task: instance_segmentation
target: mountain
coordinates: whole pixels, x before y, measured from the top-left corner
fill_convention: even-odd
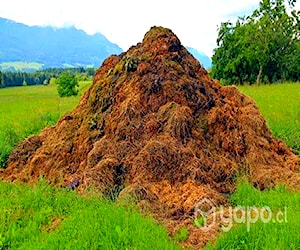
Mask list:
[[[56,28],[48,26],[30,26],[6,19],[0,17],[0,70],[20,70],[31,71],[35,69],[54,67],[99,66],[109,55],[122,53],[122,49],[115,44],[110,42],[105,36],[100,33],[89,35],[83,31],[79,30],[74,27],[62,28]],[[187,46],[188,51],[207,69],[211,68],[211,59],[202,52]]]
[[[35,26],[29,26],[6,19],[0,17],[0,64],[7,62],[19,62],[38,63],[45,68],[52,67],[92,66],[99,67],[103,60],[112,54],[120,54],[122,51],[117,45],[110,42],[106,37],[99,33],[93,35],[89,35],[83,31],[79,30],[74,27],[62,28]]]
[[[203,67],[204,65],[204,68],[209,69],[212,67],[212,63],[211,60],[206,54],[195,49],[190,47],[187,47],[187,50],[200,62]]]

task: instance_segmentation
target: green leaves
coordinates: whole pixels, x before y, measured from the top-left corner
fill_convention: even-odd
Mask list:
[[[262,0],[258,8],[251,15],[246,18],[239,18],[235,25],[229,22],[222,23],[219,30],[219,34],[217,40],[218,48],[216,49],[212,59],[213,63],[212,76],[220,80],[224,83],[232,84],[248,82],[253,83],[255,82],[260,83],[262,78],[267,82],[274,82],[280,80],[291,80],[296,81],[300,79],[299,65],[300,55],[299,46],[300,42],[299,37],[299,18],[295,11],[291,11],[291,15],[288,14],[285,5],[284,0]],[[291,9],[294,5],[291,2]]]
[[[78,94],[78,82],[75,76],[69,73],[64,73],[58,77],[56,81],[58,93],[60,97],[64,97],[75,96]]]

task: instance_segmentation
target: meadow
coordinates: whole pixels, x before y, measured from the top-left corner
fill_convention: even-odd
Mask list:
[[[300,192],[294,192],[287,189],[283,186],[278,186],[273,189],[261,191],[258,190],[241,178],[235,193],[229,198],[233,207],[237,206],[245,208],[256,209],[268,208],[270,212],[271,218],[269,222],[265,223],[260,216],[256,223],[251,224],[248,228],[247,224],[247,220],[256,217],[252,214],[246,216],[245,223],[233,223],[233,226],[230,231],[221,233],[216,241],[208,244],[205,250],[220,249],[262,249],[266,250],[273,249],[290,249],[295,250],[299,249],[300,243],[299,227],[300,223]],[[267,218],[270,214],[265,214],[263,218]]]
[[[126,206],[117,206],[111,202],[101,199],[101,196],[95,192],[80,196],[74,192],[64,189],[58,189],[48,185],[41,179],[34,188],[24,185],[8,184],[0,181],[0,249],[180,249],[169,238],[167,233],[162,226],[158,226],[151,218],[146,218],[141,216],[134,207]]]
[[[289,146],[293,149],[295,153],[300,154],[300,83],[287,83],[283,84],[266,85],[256,86],[239,86],[239,89],[245,94],[253,98],[256,102],[262,114],[265,118],[267,122],[275,137],[284,141]]]
[[[57,189],[44,183],[42,179],[33,187],[22,184],[12,184],[0,181],[0,249],[58,249],[62,247],[68,249],[178,249],[176,236],[171,240],[164,229],[150,218],[142,217],[133,205],[124,207],[103,199],[97,192],[91,191],[81,195],[65,189]],[[254,223],[248,232],[245,224],[235,224],[229,232],[221,234],[218,240],[209,244],[206,249],[275,249],[297,249],[300,244],[299,228],[300,222],[300,192],[292,192],[281,186],[271,190],[259,191],[255,189],[245,181],[240,181],[237,190],[230,198],[232,205],[264,207],[268,205],[273,212],[286,209],[288,223],[271,222],[266,224],[261,222]],[[48,86],[31,86],[0,89],[0,163],[3,168],[9,154],[18,142],[31,135],[36,134],[44,127],[54,125],[64,113],[71,110],[78,103],[80,96],[67,98],[59,98],[54,84]],[[296,153],[300,153],[300,83],[296,84],[283,84],[256,86],[240,86],[240,90],[254,99],[272,131],[276,137],[284,140]],[[91,83],[90,81],[80,82],[80,95]]]
[[[4,71],[6,71],[12,69],[13,69],[17,71],[32,70],[40,70],[43,66],[43,64],[35,62],[23,62],[19,61],[21,62],[4,62],[0,63],[0,69]]]
[[[0,89],[0,167],[4,167],[10,153],[17,143],[29,136],[39,133],[39,131],[45,127],[54,125],[64,113],[71,110],[79,101],[81,95],[91,83],[90,81],[81,81],[79,84],[79,95],[67,98],[61,98],[58,96],[55,83],[47,86],[40,85],[38,86],[14,87]]]

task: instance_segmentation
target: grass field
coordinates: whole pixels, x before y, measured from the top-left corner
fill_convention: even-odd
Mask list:
[[[255,100],[261,112],[265,118],[274,135],[278,138],[284,140],[296,153],[300,154],[300,83],[294,84],[280,84],[256,86],[240,86],[239,88],[242,92],[251,97]]]
[[[54,188],[45,184],[42,179],[34,188],[26,185],[12,184],[0,182],[0,231],[0,249],[179,249],[174,240],[169,239],[165,230],[150,218],[142,217],[134,207],[118,206],[108,201],[101,199],[100,195],[94,192],[88,193],[84,196],[80,196],[74,192],[63,189]],[[296,193],[291,192],[280,186],[275,189],[261,192],[242,180],[236,191],[230,198],[233,205],[248,206],[260,208],[268,205],[274,215],[280,211],[286,211],[287,221],[263,223],[259,221],[251,226],[247,232],[246,224],[235,224],[229,232],[221,234],[217,241],[209,244],[205,249],[299,249],[300,241],[299,233],[300,215],[300,192]]]
[[[169,239],[164,229],[154,223],[152,219],[142,218],[133,207],[122,207],[100,199],[97,193],[81,196],[76,193],[47,186],[42,181],[35,187],[25,186],[0,182],[0,249],[61,249],[93,249],[173,249],[177,247],[173,241]],[[220,238],[216,242],[212,242],[206,249],[299,249],[300,241],[299,229],[300,221],[300,193],[291,192],[282,187],[261,192],[253,188],[245,182],[241,182],[237,190],[230,198],[233,205],[262,207],[269,206],[273,213],[286,209],[288,222],[284,223],[271,222],[266,224],[261,222],[253,224],[249,233],[245,224],[234,224],[233,228],[227,233],[222,233]],[[4,164],[13,147],[21,140],[32,134],[36,134],[45,126],[55,124],[61,115],[70,110],[78,103],[79,97],[59,98],[54,84],[49,86],[37,86],[0,89],[0,164]],[[238,88],[243,92],[254,98],[275,136],[284,140],[296,152],[300,153],[300,84],[280,84],[261,86],[243,86]],[[80,94],[89,86],[91,82],[80,82]]]
[[[33,70],[38,70],[42,68],[44,64],[39,63],[35,62],[4,62],[0,64],[0,69],[4,71],[7,70],[11,70],[11,68],[13,68],[17,71],[23,71],[28,69]]]
[[[66,112],[71,110],[78,103],[80,96],[83,92],[91,83],[89,80],[84,82],[80,82],[79,95],[75,97],[64,98],[60,98],[57,93],[55,85],[41,86],[43,85],[37,86],[15,87],[0,89],[0,167],[4,166],[9,154],[13,148],[18,142],[31,135],[36,134],[44,127],[54,125],[61,116]]]
[[[95,193],[84,196],[80,196],[74,192],[63,189],[56,189],[43,183],[42,179],[35,187],[31,187],[24,185],[8,184],[0,181],[0,249],[117,249],[179,249],[169,238],[166,232],[162,227],[155,224],[153,220],[149,218],[144,218],[132,207],[117,206],[108,201],[104,201]]]
[[[300,192],[292,192],[288,190],[283,186],[279,186],[274,189],[262,191],[259,191],[245,181],[241,181],[236,191],[230,198],[233,207],[236,206],[261,209],[266,206],[270,209],[272,216],[271,220],[267,223],[263,222],[260,216],[257,222],[250,225],[248,231],[247,226],[247,215],[244,223],[233,223],[232,229],[228,232],[221,234],[217,241],[206,247],[206,249],[262,249],[266,250],[273,249],[291,249],[298,250],[300,245],[300,236],[299,232],[300,218]],[[255,214],[250,216],[254,218]],[[267,218],[268,214],[263,216]]]

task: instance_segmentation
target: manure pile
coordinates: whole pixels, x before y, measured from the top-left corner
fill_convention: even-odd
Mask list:
[[[0,179],[19,180],[32,183],[42,175],[58,185],[65,186],[76,183],[81,190],[93,185],[106,195],[119,195],[118,200],[134,194],[140,207],[149,209],[156,219],[163,222],[172,235],[183,223],[191,233],[185,244],[200,247],[213,238],[218,229],[208,232],[204,232],[193,226],[194,207],[201,199],[207,197],[217,205],[224,205],[228,204],[227,195],[235,191],[237,176],[245,175],[256,188],[263,189],[284,183],[293,189],[300,189],[299,160],[283,142],[275,139],[267,126],[254,101],[242,94],[234,87],[222,87],[217,81],[210,79],[208,73],[199,63],[181,44],[171,30],[160,27],[153,27],[144,37],[143,42],[132,47],[125,53],[107,58],[95,75],[92,86],[83,95],[79,104],[73,111],[63,116],[55,126],[44,129],[38,136],[33,136],[20,143],[10,156],[7,169],[0,173]]]

